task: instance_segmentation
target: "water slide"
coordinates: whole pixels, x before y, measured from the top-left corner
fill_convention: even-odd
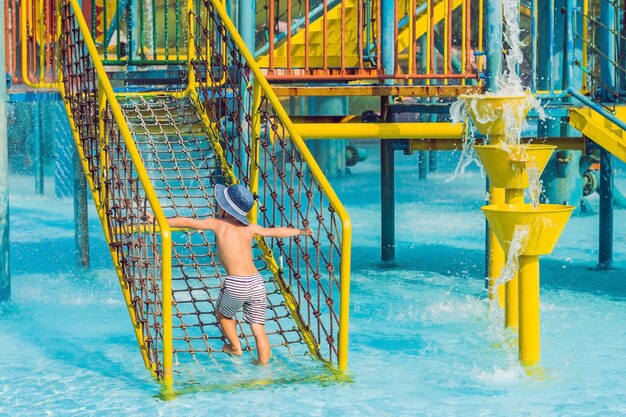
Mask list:
[[[190,32],[188,85],[176,91],[119,92],[112,87],[77,0],[62,0],[60,10],[59,60],[62,73],[60,87],[77,148],[109,246],[144,361],[155,377],[171,389],[175,366],[214,365],[224,342],[214,316],[215,304],[225,273],[217,261],[214,237],[205,231],[170,230],[165,218],[175,215],[201,217],[217,214],[213,188],[216,183],[245,183],[258,198],[249,218],[265,227],[276,226],[310,227],[314,232],[313,238],[298,237],[287,240],[257,238],[254,249],[255,263],[265,281],[268,292],[267,331],[275,355],[309,355],[342,370],[346,368],[350,245],[350,219],[259,69],[218,0],[207,2],[194,11],[190,1],[187,10],[196,24]],[[245,354],[255,355],[250,330],[237,321]],[[155,213],[155,223],[149,223],[147,213]]]

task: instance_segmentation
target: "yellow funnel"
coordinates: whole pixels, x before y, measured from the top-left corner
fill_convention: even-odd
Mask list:
[[[489,224],[505,252],[508,253],[509,249],[516,227],[529,227],[525,247],[520,255],[537,256],[551,253],[575,206],[570,206],[550,204],[541,204],[535,208],[530,204],[501,204],[499,205],[488,205],[481,208],[486,216]]]
[[[487,95],[471,95],[463,94],[457,98],[463,102],[464,106],[480,133],[484,135],[490,134],[495,135],[504,135],[505,131],[514,129],[515,133],[521,131],[522,124],[530,108],[534,103],[533,95],[527,94],[513,96]]]
[[[552,153],[556,146],[546,145],[531,145],[508,145],[508,151],[504,149],[501,145],[476,145],[475,149],[484,167],[491,184],[493,187],[510,189],[520,189],[527,188],[529,184],[527,168],[537,168],[540,176],[543,171]]]

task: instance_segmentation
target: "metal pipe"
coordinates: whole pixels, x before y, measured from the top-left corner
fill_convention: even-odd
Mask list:
[[[429,155],[428,169],[430,173],[435,173],[437,170],[437,153],[435,152],[429,151]]]
[[[395,43],[394,34],[396,29],[395,0],[381,0],[380,4],[381,10],[381,30],[380,34],[381,42],[382,63],[384,72],[386,75],[390,75],[394,74],[395,68]],[[392,84],[392,81],[385,79],[384,84]]]
[[[549,40],[548,47],[548,88],[551,94],[554,92],[554,54],[555,30],[555,25],[554,21],[555,17],[554,12],[554,6],[555,8],[554,0],[550,0],[549,14],[548,31],[548,38]]]
[[[43,135],[42,122],[43,117],[41,113],[42,109],[41,103],[38,101],[34,103],[34,109],[33,113],[34,121],[30,135],[32,142],[34,181],[35,179],[35,193],[39,195],[44,195],[44,168],[42,152],[42,133]]]
[[[425,180],[427,179],[428,167],[428,152],[426,151],[420,150],[418,153],[418,179],[421,180]]]
[[[77,267],[89,268],[89,245],[87,196],[87,185],[78,153],[74,150],[72,159],[74,180],[74,200],[75,239],[76,259]]]
[[[306,139],[331,139],[339,137],[351,139],[361,139],[365,138],[376,139],[427,139],[462,138],[464,135],[464,125],[441,122],[434,123],[428,122],[416,122],[414,123],[325,123],[321,124],[317,123],[295,123],[294,125],[301,136]]]
[[[601,149],[600,176],[599,193],[600,197],[599,218],[599,268],[607,268],[611,266],[613,245],[613,187],[612,156],[606,149]],[[567,62],[570,68],[567,73],[568,77],[568,91],[572,96],[590,107],[621,128],[626,130],[626,124],[597,104],[592,102],[572,87],[573,77],[573,53],[574,46],[573,41],[572,23],[574,6],[573,0],[567,0],[568,23]],[[614,88],[614,80],[615,70],[610,61],[615,61],[615,38],[605,27],[600,34],[599,46],[601,50],[600,66],[602,83],[606,86],[602,93],[602,100],[607,101],[609,97],[606,88]],[[600,21],[610,29],[614,26],[615,18],[614,11],[606,1],[600,3]]]
[[[614,218],[613,213],[614,191],[613,176],[613,155],[602,147],[600,154],[600,177],[598,193],[600,198],[599,205],[599,249],[598,268],[603,269],[610,268],[613,260],[613,222]]]
[[[486,27],[485,46],[487,63],[486,78],[486,82],[488,91],[495,92],[497,89],[497,80],[501,77],[502,71],[502,43],[503,39],[502,26],[502,0],[486,0]]]
[[[5,82],[0,82],[0,302],[9,300],[11,292],[10,280],[9,257],[9,186],[8,163],[7,113],[7,94]],[[5,51],[6,47],[5,16],[5,0],[0,0],[0,37],[0,68],[4,69],[6,66],[6,58]]]
[[[569,91],[571,89],[573,80],[574,58],[574,43],[573,22],[576,5],[576,0],[566,0],[565,38],[566,38],[563,63],[566,67],[565,74],[565,84]],[[552,84],[549,87],[550,92],[552,92]],[[551,60],[552,56],[547,59]]]
[[[381,258],[383,262],[393,262],[395,258],[395,193],[394,170],[394,149],[392,141],[381,141],[380,145],[381,149]],[[386,103],[387,97],[381,98],[381,111],[388,107]]]
[[[238,23],[237,28],[249,51],[254,51],[255,47],[254,33],[255,29],[255,25],[254,21],[256,14],[256,1],[245,1],[239,0],[237,7]],[[288,21],[288,25],[292,24]],[[291,38],[291,33],[288,37]]]
[[[613,258],[613,156],[604,147],[600,152],[600,186],[598,192],[600,196],[600,203],[598,220],[599,228],[598,268],[610,268]],[[600,76],[605,87],[602,91],[602,102],[614,101],[613,92],[608,90],[615,90],[615,67],[613,63],[616,59],[615,48],[615,36],[610,32],[615,25],[615,8],[607,1],[601,1],[600,6],[600,20],[605,26],[600,33]]]

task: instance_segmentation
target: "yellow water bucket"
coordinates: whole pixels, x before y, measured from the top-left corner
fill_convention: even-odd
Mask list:
[[[463,102],[465,108],[472,119],[479,132],[484,135],[504,135],[507,128],[517,132],[521,131],[522,124],[534,102],[533,96],[526,94],[511,96],[492,95],[488,94],[474,95],[463,94],[457,98]]]
[[[476,145],[475,150],[483,165],[492,186],[499,188],[516,189],[520,189],[527,188],[529,184],[527,168],[533,168],[538,170],[538,175],[541,175],[546,166],[551,155],[556,147],[551,145],[528,144],[522,145],[507,145],[506,151],[501,144],[498,145]]]
[[[534,208],[531,204],[501,204],[497,205],[488,205],[481,208],[486,216],[488,222],[505,253],[509,252],[510,245],[515,234],[516,228],[527,229],[526,237],[522,243],[523,249],[521,255],[532,256],[537,256],[551,253],[575,207],[573,206],[549,204],[541,204]]]

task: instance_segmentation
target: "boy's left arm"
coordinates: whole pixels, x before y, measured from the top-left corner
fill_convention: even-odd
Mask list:
[[[289,227],[284,227],[266,228],[256,225],[252,225],[254,234],[265,237],[269,237],[282,238],[298,236],[313,236],[313,232],[309,227],[300,229]]]

